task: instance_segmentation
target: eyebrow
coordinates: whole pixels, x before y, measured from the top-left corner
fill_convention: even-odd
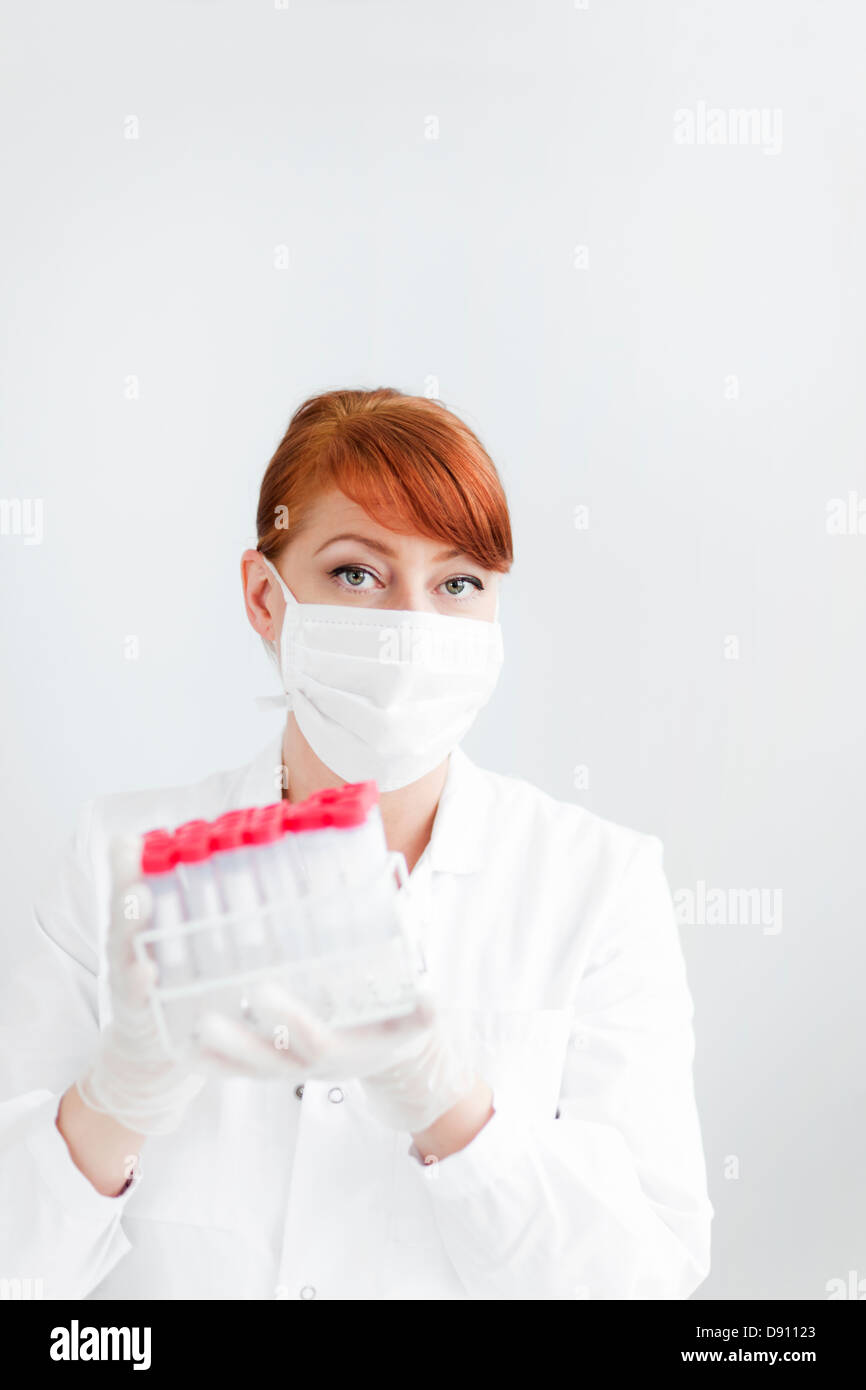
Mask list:
[[[352,533],[346,533],[331,538],[318,548],[314,553],[315,556],[328,546],[341,541],[351,541],[362,544],[390,558],[396,558],[396,552],[390,547],[383,543],[361,535]],[[459,557],[466,553],[459,549],[451,549],[437,553],[432,559],[436,562]]]

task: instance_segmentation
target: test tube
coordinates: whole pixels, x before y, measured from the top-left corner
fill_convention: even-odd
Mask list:
[[[289,833],[293,856],[301,871],[308,893],[315,895],[330,891],[339,880],[341,872],[339,850],[330,827],[332,820],[325,805],[321,800],[323,793],[317,793],[304,801],[293,805],[284,815],[284,823]]]
[[[269,931],[274,959],[295,960],[302,958],[306,952],[306,916],[304,904],[304,885],[298,881],[291,855],[286,854],[283,842],[286,831],[282,802],[250,811],[245,831],[245,836],[257,881],[260,895],[268,910],[264,919]]]
[[[210,862],[211,846],[211,826],[207,821],[189,821],[175,831],[178,862],[178,873],[189,920],[217,919],[222,915],[223,911],[217,880]],[[217,920],[213,920],[213,924],[190,934],[190,946],[202,978],[219,980],[231,974],[233,964],[228,940],[224,929]]]
[[[281,851],[296,890],[303,899],[311,892],[312,886],[310,867],[303,853],[303,844],[297,834],[303,819],[303,803],[297,804],[282,802],[281,807],[281,821],[283,833],[280,841]]]
[[[178,931],[186,921],[182,891],[176,874],[177,848],[173,835],[164,830],[155,830],[144,836],[141,869],[152,895],[152,927],[159,930],[166,929],[169,934],[152,942],[151,949],[157,965],[157,991],[190,985],[197,977],[195,962],[190,952],[188,938]],[[167,1031],[175,1043],[183,1046],[188,1038],[194,1015],[189,998],[159,999]]]
[[[235,956],[238,969],[243,972],[254,970],[271,963],[273,953],[261,911],[263,905],[245,836],[249,813],[240,811],[227,813],[214,823],[211,836],[213,847],[212,860],[223,912],[238,914],[230,929],[235,948]]]
[[[349,937],[351,928],[344,895],[339,890],[344,880],[339,829],[334,826],[333,796],[323,799],[322,792],[295,806],[286,818],[288,851],[302,867],[308,893],[307,902],[308,950],[312,958],[324,956],[351,945]]]
[[[384,861],[388,851],[378,800],[379,794],[376,781],[370,780],[365,782],[349,784],[340,789],[340,801],[334,806],[338,817],[335,823],[342,828],[340,848],[343,873],[349,882],[358,882],[369,876],[372,867]]]
[[[372,780],[364,783],[347,785],[339,802],[331,808],[333,822],[339,836],[342,871],[346,891],[352,902],[352,915],[360,941],[364,943],[386,939],[398,930],[395,899],[396,889],[389,867],[389,853],[378,803],[378,789]]]

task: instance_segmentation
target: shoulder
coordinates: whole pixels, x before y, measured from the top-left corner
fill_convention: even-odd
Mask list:
[[[107,921],[110,888],[108,842],[114,835],[139,834],[161,827],[171,828],[191,819],[210,819],[235,806],[263,804],[280,798],[274,778],[279,764],[281,738],[273,739],[249,763],[213,773],[197,781],[98,796],[80,804],[74,826],[54,858],[52,868],[37,889],[33,904],[37,924],[70,954],[93,967],[93,932]]]
[[[169,828],[193,819],[212,819],[228,809],[247,804],[262,804],[279,799],[280,794],[275,778],[280,756],[280,739],[273,739],[248,762],[212,773],[196,781],[149,788],[97,797],[85,807],[92,842],[122,834],[141,834],[156,828]]]
[[[574,869],[606,873],[615,878],[624,873],[633,861],[642,859],[662,861],[663,844],[655,834],[632,828],[594,813],[575,803],[562,800],[525,779],[480,768],[475,768],[487,795],[490,818],[490,835],[495,839],[505,825],[517,830],[532,851],[546,859],[552,856],[566,856]]]
[[[643,961],[647,973],[681,967],[673,902],[664,867],[664,845],[657,835],[629,827],[557,798],[525,779],[477,769],[486,802],[484,845],[479,858],[487,870],[508,883],[527,911],[536,911],[539,904],[553,902],[567,939],[584,946],[606,958],[626,950]]]

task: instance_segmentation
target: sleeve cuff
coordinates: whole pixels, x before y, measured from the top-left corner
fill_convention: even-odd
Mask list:
[[[123,1210],[137,1184],[133,1182],[118,1196],[100,1194],[89,1180],[75,1165],[65,1141],[55,1123],[61,1096],[51,1094],[38,1104],[29,1118],[29,1129],[24,1142],[43,1181],[62,1206],[73,1214],[107,1223]]]
[[[494,1096],[494,1113],[484,1126],[464,1148],[441,1160],[425,1161],[414,1142],[410,1143],[407,1153],[412,1160],[410,1167],[417,1181],[425,1184],[433,1200],[441,1201],[479,1194],[497,1182],[531,1146],[531,1131],[526,1123],[506,1110],[497,1109]]]

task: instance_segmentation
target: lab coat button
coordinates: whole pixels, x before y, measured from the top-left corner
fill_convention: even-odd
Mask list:
[[[301,1288],[299,1296],[302,1299],[314,1299],[316,1296],[316,1289],[312,1286],[307,1285]]]
[[[304,1084],[302,1083],[295,1087],[295,1093],[296,1097],[300,1100],[303,1096],[304,1092]]]
[[[339,1087],[333,1087],[328,1092],[328,1099],[333,1103],[341,1103],[344,1099],[344,1095],[342,1091]]]

